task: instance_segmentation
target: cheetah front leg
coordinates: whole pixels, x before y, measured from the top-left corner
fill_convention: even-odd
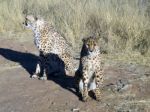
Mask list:
[[[36,78],[40,76],[42,64],[41,61],[41,57],[39,57],[36,67],[36,71],[35,72],[31,77],[32,78]]]
[[[82,96],[82,100],[86,102],[88,99],[88,79],[89,81],[88,77],[89,79],[87,71],[87,67],[86,67],[84,68],[83,69],[83,90],[81,92]]]
[[[49,63],[48,58],[48,56],[44,56],[43,59],[43,73],[41,77],[40,76],[40,80],[47,80],[48,67],[48,61]]]
[[[75,78],[74,82],[74,85],[77,93],[81,92],[78,90],[82,88],[83,88],[83,80],[80,85],[81,77],[81,71],[80,73],[79,68],[75,73],[74,80]]]
[[[36,66],[36,70],[34,74],[33,76],[32,74],[32,78],[39,78],[41,80],[47,80],[47,67],[48,69],[47,65],[48,67],[47,60],[47,56],[46,56],[41,53],[40,53],[37,65]],[[43,75],[42,72],[42,68],[43,70]],[[41,75],[42,73],[42,77]],[[40,76],[41,76],[41,77],[40,78]]]
[[[95,92],[94,90],[95,96],[97,101],[100,101],[101,97],[100,87],[100,83],[101,85],[103,81],[102,69],[101,68],[97,68],[99,69],[95,71],[95,79],[96,87]]]

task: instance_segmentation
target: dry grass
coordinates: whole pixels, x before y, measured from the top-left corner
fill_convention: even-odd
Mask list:
[[[150,65],[150,20],[149,22],[150,14],[150,5],[148,0],[91,0],[93,1],[87,0],[30,0],[0,0],[0,33],[11,32],[15,33],[16,35],[21,32],[25,32],[22,28],[22,23],[24,16],[22,12],[26,10],[30,13],[36,15],[40,15],[44,17],[48,21],[54,25],[70,42],[74,47],[78,48],[81,44],[81,38],[91,35],[94,35],[100,38],[100,44],[102,51],[110,56],[112,56],[117,59],[127,60],[131,60],[136,61],[145,65]]]

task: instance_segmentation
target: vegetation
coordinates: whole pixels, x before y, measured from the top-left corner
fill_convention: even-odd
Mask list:
[[[24,31],[22,27],[22,23],[24,19],[24,15],[23,12],[28,12],[28,14],[40,15],[55,26],[72,44],[75,48],[79,48],[81,44],[81,38],[86,37],[92,35],[96,36],[100,38],[100,45],[103,53],[105,53],[108,57],[112,56],[118,60],[129,60],[135,62],[141,63],[145,65],[150,65],[150,1],[148,0],[89,0],[0,0],[0,33],[11,32],[15,32],[16,36],[19,33]]]

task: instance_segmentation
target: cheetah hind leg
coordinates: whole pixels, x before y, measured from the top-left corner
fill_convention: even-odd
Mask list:
[[[78,69],[74,68],[74,66],[72,62],[67,63],[69,64],[65,64],[65,71],[66,75],[72,76],[72,75],[76,73],[74,72]]]

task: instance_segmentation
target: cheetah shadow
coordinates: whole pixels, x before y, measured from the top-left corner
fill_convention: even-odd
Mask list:
[[[30,76],[34,74],[36,67],[37,62],[38,60],[38,56],[35,55],[27,52],[22,52],[16,51],[9,49],[4,48],[0,48],[0,55],[7,59],[8,60],[15,62],[19,64],[28,72]],[[76,95],[78,96],[78,95],[75,90],[74,81],[75,83],[74,78],[73,76],[62,75],[55,77],[50,74],[48,76],[48,80],[52,80],[53,81],[57,84],[61,86],[63,88],[70,91]]]
[[[17,63],[23,67],[29,74],[29,75],[33,74],[34,70],[35,70],[36,64],[38,57],[33,54],[29,53],[27,53],[16,51],[9,49],[4,48],[0,48],[0,55],[4,57],[6,59]]]

